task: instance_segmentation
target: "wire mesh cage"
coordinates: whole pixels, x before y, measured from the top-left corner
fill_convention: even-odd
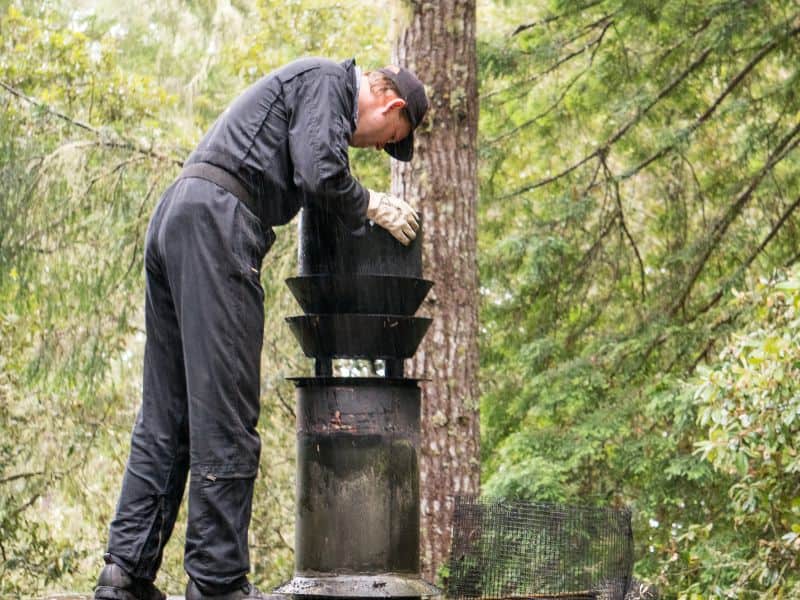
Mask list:
[[[494,501],[468,496],[456,498],[453,525],[453,536],[446,595],[454,599],[482,599],[501,600],[520,599],[553,600],[623,600],[631,580],[633,557],[633,543],[630,509],[619,509],[569,506],[541,503]]]

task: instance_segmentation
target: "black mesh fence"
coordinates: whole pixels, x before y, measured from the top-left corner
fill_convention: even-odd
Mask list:
[[[456,501],[453,525],[453,537],[447,588],[448,597],[456,599],[472,599],[613,600],[623,600],[631,580],[633,548],[630,510],[626,509],[563,506],[542,503],[498,502],[472,497],[459,497]]]

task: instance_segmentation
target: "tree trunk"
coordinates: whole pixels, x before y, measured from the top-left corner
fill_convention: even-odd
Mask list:
[[[421,488],[422,574],[433,582],[437,569],[448,560],[454,495],[479,492],[479,396],[478,392],[476,222],[477,186],[477,128],[478,106],[474,0],[411,1],[402,3],[411,11],[409,24],[401,34],[396,47],[395,62],[414,71],[425,84],[432,105],[424,123],[415,133],[415,157],[411,163],[392,162],[393,192],[415,205],[422,213],[424,233],[423,258],[425,276],[436,283],[421,311],[435,320],[410,366],[410,374],[432,380],[423,386],[422,417]]]

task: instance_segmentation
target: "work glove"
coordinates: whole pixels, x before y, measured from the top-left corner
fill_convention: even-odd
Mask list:
[[[367,217],[374,222],[385,229],[404,245],[408,245],[416,236],[419,226],[419,218],[415,210],[407,202],[388,194],[369,190],[369,202],[367,212]]]

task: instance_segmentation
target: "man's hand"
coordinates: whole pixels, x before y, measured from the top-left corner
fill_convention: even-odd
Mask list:
[[[404,245],[408,245],[416,236],[419,226],[419,218],[416,212],[409,204],[398,198],[384,193],[369,190],[369,203],[367,213],[368,218],[388,231],[399,241]]]

